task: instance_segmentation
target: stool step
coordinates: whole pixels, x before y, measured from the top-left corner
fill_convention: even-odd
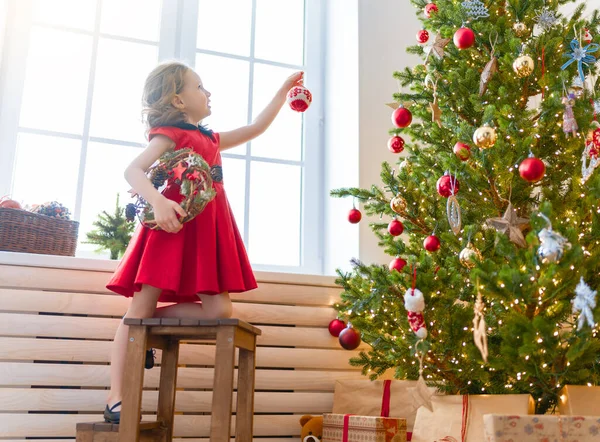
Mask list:
[[[213,328],[221,326],[234,326],[247,331],[257,336],[261,335],[261,330],[244,321],[237,319],[204,320],[180,318],[148,318],[144,319],[130,318],[124,318],[124,325],[144,325],[152,327],[186,327],[209,328]]]
[[[118,442],[119,425],[102,422],[96,422],[94,423],[78,423],[76,426],[77,442]],[[153,421],[155,422],[144,422],[140,423],[140,442],[163,442],[165,428],[162,422]]]

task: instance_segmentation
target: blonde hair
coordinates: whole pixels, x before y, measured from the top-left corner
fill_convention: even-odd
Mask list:
[[[181,62],[175,61],[160,64],[150,72],[145,82],[142,102],[143,106],[142,115],[148,129],[160,126],[170,125],[180,123],[185,121],[185,115],[183,112],[172,105],[172,100],[175,95],[181,93],[184,86],[184,75],[192,68]]]

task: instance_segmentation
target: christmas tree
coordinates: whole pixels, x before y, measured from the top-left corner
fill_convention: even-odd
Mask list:
[[[104,211],[99,214],[97,219],[93,224],[96,228],[95,230],[87,233],[87,243],[101,246],[99,250],[110,250],[110,259],[117,259],[123,255],[131,239],[135,226],[133,222],[127,221],[125,214],[125,208],[120,206],[119,201],[119,195],[117,194],[114,215]]]
[[[368,189],[350,188],[333,190],[332,195],[360,201],[366,214],[379,216],[370,226],[391,260],[389,267],[353,261],[352,272],[338,272],[343,295],[338,307],[340,318],[347,319],[371,348],[350,361],[374,378],[392,368],[399,379],[417,379],[421,357],[425,382],[451,394],[531,393],[541,413],[555,406],[560,389],[566,384],[598,384],[600,380],[599,348],[595,291],[600,284],[600,171],[596,171],[600,139],[593,90],[595,80],[599,13],[584,13],[584,4],[567,17],[558,12],[566,0],[437,1],[411,0],[424,27],[408,52],[422,55],[423,64],[394,73],[399,85],[388,145],[391,152],[408,154],[395,165],[382,164],[381,183]],[[360,215],[351,210],[349,221],[360,222]]]

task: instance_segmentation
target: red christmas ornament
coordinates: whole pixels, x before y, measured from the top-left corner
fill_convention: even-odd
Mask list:
[[[446,172],[437,182],[436,188],[438,193],[442,196],[446,198],[450,197],[453,194],[457,194],[459,190],[460,186],[458,180],[454,177]]]
[[[23,209],[20,203],[15,200],[11,199],[7,196],[3,196],[5,197],[0,198],[0,208],[1,208]]]
[[[396,219],[394,219],[389,223],[388,228],[388,232],[393,236],[398,236],[402,234],[404,229],[403,223]]]
[[[453,39],[454,43],[457,48],[462,50],[467,49],[473,46],[475,42],[475,33],[469,28],[464,27],[457,30],[454,35]]]
[[[336,318],[329,323],[329,327],[328,328],[331,335],[338,338],[342,330],[344,330],[347,326],[345,322]]]
[[[417,41],[422,44],[426,43],[429,39],[429,34],[427,30],[423,29],[421,30],[419,30],[416,35]]]
[[[600,148],[600,127],[597,128],[592,131],[592,139],[593,143],[596,148]]]
[[[361,213],[358,209],[354,208],[349,211],[348,217],[348,221],[353,224],[357,224],[361,221],[362,215]]]
[[[392,115],[392,122],[395,126],[399,128],[403,128],[407,127],[411,124],[412,120],[412,113],[407,108],[403,107],[398,107],[400,108],[395,109]]]
[[[457,142],[454,147],[453,151],[458,158],[462,161],[466,161],[470,158],[471,154],[471,150],[470,146],[466,144],[461,142]]]
[[[339,342],[342,347],[347,350],[354,350],[359,346],[361,342],[361,338],[360,333],[353,328],[349,324],[348,327],[341,331],[339,335]]]
[[[438,237],[432,234],[426,238],[425,239],[423,244],[425,249],[430,252],[434,252],[440,249],[441,243]]]
[[[287,102],[291,109],[297,112],[303,112],[307,110],[310,105],[312,101],[312,94],[308,89],[303,86],[295,86],[289,90],[287,94]]]
[[[400,258],[394,258],[389,264],[389,268],[390,272],[394,270],[401,272],[403,269],[407,264],[407,263],[404,259]]]
[[[522,178],[529,182],[536,182],[540,180],[544,177],[545,171],[545,167],[544,163],[540,159],[530,156],[521,163],[519,167],[519,172]]]
[[[388,149],[393,153],[401,153],[404,149],[404,145],[405,143],[403,139],[399,136],[392,136],[388,141]]]
[[[436,4],[434,3],[428,3],[424,8],[424,14],[426,17],[427,18],[431,18],[431,15],[438,12],[438,8]]]

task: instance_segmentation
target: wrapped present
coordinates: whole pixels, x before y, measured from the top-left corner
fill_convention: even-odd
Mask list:
[[[323,414],[323,429],[322,442],[407,442],[406,419],[369,416],[358,416],[346,414]]]
[[[600,442],[600,417],[582,416],[536,415],[509,415],[487,414],[483,416],[485,431],[485,442]]]
[[[560,391],[559,403],[559,413],[562,415],[577,415],[600,416],[600,387],[593,386],[567,385]]]
[[[365,416],[388,416],[405,418],[407,422],[407,432],[411,432],[413,428],[417,411],[422,404],[416,389],[418,385],[418,381],[384,380],[379,381],[361,380],[354,381],[336,381],[332,413],[339,414],[351,414]],[[430,394],[435,393],[435,388],[430,388]]]
[[[448,396],[433,396],[431,400],[433,412],[422,406],[418,411],[412,436],[412,442],[450,441],[455,442],[482,442],[484,437],[483,415],[492,413],[505,414],[533,414],[535,407],[533,399],[530,395],[450,395]]]

